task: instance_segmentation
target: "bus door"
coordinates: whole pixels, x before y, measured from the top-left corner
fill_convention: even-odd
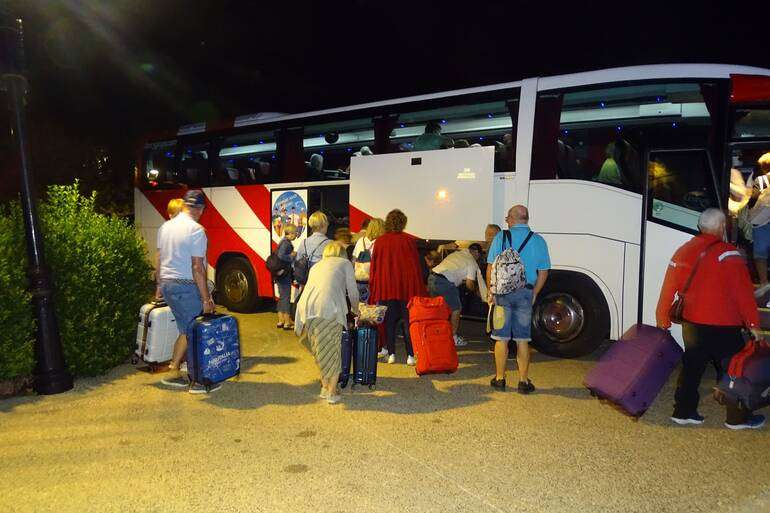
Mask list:
[[[653,149],[646,154],[647,184],[644,198],[643,227],[643,262],[641,267],[640,280],[642,294],[639,305],[639,315],[641,322],[652,325],[656,323],[655,312],[659,294],[673,252],[698,232],[697,223],[702,210],[712,207],[722,208],[716,170],[709,151],[705,148]],[[675,324],[671,331],[681,345],[681,327]]]

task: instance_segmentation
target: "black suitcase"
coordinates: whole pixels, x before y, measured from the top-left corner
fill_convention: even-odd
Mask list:
[[[355,330],[351,329],[347,329],[343,331],[341,339],[341,371],[338,382],[341,388],[345,388],[350,380],[351,366],[353,348],[353,344],[355,337]]]
[[[377,368],[377,355],[378,351],[377,342],[377,329],[374,327],[366,327],[359,327],[355,332],[353,347],[353,383],[350,388],[352,389],[357,385],[367,385],[371,391],[376,387]]]

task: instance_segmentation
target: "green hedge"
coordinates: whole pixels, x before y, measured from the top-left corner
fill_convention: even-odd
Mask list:
[[[6,206],[0,212],[0,292],[0,342],[0,380],[30,375],[34,366],[33,344],[35,325],[30,295],[25,288],[27,282],[26,265],[25,238],[20,205],[14,203]]]
[[[125,360],[134,348],[137,313],[140,307],[152,294],[151,266],[147,260],[144,243],[133,228],[124,220],[99,214],[95,210],[95,195],[81,196],[77,182],[72,186],[49,186],[46,202],[40,204],[40,214],[47,261],[52,270],[54,279],[54,298],[67,365],[75,377],[100,374]],[[14,377],[30,371],[31,344],[20,344],[33,338],[31,310],[26,304],[24,271],[18,255],[24,251],[19,205],[12,205],[0,223],[7,222],[15,236],[12,249],[0,254],[0,267],[9,273],[9,284],[18,303],[17,310],[26,314],[24,323],[4,324],[20,349],[18,358],[0,360],[0,377]]]

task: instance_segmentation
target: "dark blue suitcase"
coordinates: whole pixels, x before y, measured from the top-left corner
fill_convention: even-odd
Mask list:
[[[377,329],[374,327],[359,327],[355,332],[353,348],[353,385],[351,385],[351,389],[358,385],[367,385],[371,391],[376,387],[377,369],[377,355],[378,351],[377,340]]]
[[[338,382],[339,382],[341,388],[345,388],[350,380],[351,367],[353,344],[355,337],[355,330],[349,330],[347,329],[343,331],[341,339],[341,371]]]
[[[192,333],[192,340],[188,341],[187,357],[188,361],[188,372],[190,380],[200,384],[207,388],[215,384],[226,380],[239,374],[240,370],[240,352],[239,333],[237,321],[233,316],[221,314],[207,314],[195,318]]]

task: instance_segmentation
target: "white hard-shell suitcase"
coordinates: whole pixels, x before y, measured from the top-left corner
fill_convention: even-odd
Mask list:
[[[140,310],[137,332],[137,347],[134,360],[140,359],[151,365],[170,361],[172,357],[174,344],[179,335],[175,319],[170,309],[164,301],[160,300],[143,305]]]

